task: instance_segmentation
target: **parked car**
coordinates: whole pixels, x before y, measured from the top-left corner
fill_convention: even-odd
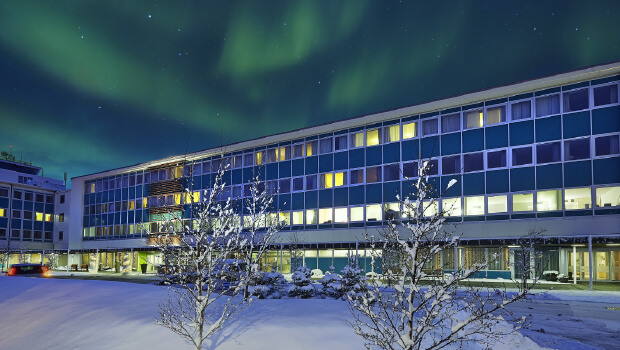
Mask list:
[[[14,264],[9,268],[7,272],[7,276],[13,276],[36,277],[44,277],[46,278],[51,276],[51,272],[47,266],[40,264],[23,263],[21,264]]]

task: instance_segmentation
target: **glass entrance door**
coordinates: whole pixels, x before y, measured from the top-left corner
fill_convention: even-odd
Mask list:
[[[594,253],[596,262],[595,264],[596,270],[595,277],[596,275],[596,280],[609,280],[609,270],[610,266],[608,257],[609,253],[608,251],[598,251]]]

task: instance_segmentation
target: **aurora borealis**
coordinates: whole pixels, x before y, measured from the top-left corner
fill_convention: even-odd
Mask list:
[[[44,175],[60,178],[65,170],[72,177],[169,156],[371,113],[557,73],[620,59],[620,2],[616,1],[470,1],[184,1],[1,1],[0,8],[0,151],[13,146],[13,154],[44,168]]]

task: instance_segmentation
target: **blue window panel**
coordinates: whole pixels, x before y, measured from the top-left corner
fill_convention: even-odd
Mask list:
[[[205,175],[202,175],[202,181],[201,179],[202,186],[200,187],[205,188],[209,188],[211,184],[211,175],[207,175],[209,174]],[[244,169],[244,179],[247,171],[247,174],[248,172],[247,178],[251,178],[251,174],[252,172],[251,168],[247,168],[249,169]]]
[[[536,136],[536,142],[542,142],[547,141],[558,140],[562,138],[561,131],[561,118],[560,114],[555,116],[549,117],[535,120]]]
[[[486,188],[487,194],[502,193],[509,192],[509,172],[506,168],[505,170],[489,171],[486,174]]]
[[[420,156],[419,151],[419,140],[415,139],[416,140],[404,141],[402,143],[402,157],[403,161],[410,160],[418,160]]]
[[[54,205],[52,204],[45,204],[45,213],[54,213]]]
[[[278,163],[279,171],[279,178],[286,178],[291,177],[291,161],[283,161],[285,162],[280,162]]]
[[[318,173],[318,156],[312,156],[314,157],[309,157],[305,159],[305,174],[314,174]]]
[[[356,186],[354,187],[350,187],[349,190],[349,204],[352,205],[364,204],[365,200],[364,191],[364,186]]]
[[[613,107],[601,108],[592,110],[592,133],[596,134],[612,132],[620,131],[620,106]]]
[[[599,184],[620,183],[620,157],[615,157],[611,158],[599,159],[594,160],[594,183],[598,185]]]
[[[302,159],[297,159],[292,161],[292,176],[299,176],[304,175],[304,160]]]
[[[44,212],[44,203],[35,203],[34,207],[35,211],[40,212]],[[13,209],[17,209],[14,205],[13,208]]]
[[[366,185],[366,203],[381,203],[382,201],[382,184],[373,184],[369,185]]]
[[[510,169],[510,190],[513,192],[529,190],[534,190],[535,186],[534,182],[535,176],[535,171],[534,167],[525,167],[523,168]]]
[[[9,205],[9,199],[7,198],[0,198],[0,208],[7,208],[9,207],[8,203]]]
[[[127,188],[124,188],[122,191],[122,198],[120,199],[124,200],[127,200],[128,198],[128,192]]]
[[[585,136],[590,135],[590,111],[583,111],[575,113],[568,114],[563,116],[563,138],[571,138],[581,136]]]
[[[363,167],[365,166],[364,158],[365,160],[364,149],[365,148],[357,148],[359,149],[350,150],[349,153],[349,160],[350,168],[354,168]]]
[[[400,143],[396,142],[395,143],[391,143],[383,146],[383,162],[386,163],[390,163],[399,162],[400,160]]]
[[[232,182],[232,173],[229,169],[228,171],[224,171],[224,172],[222,175],[222,179],[221,179],[223,184],[230,185]]]
[[[34,222],[34,229],[37,230],[42,230],[43,228],[43,222]],[[91,221],[91,225],[89,226],[95,226],[95,217],[93,216],[90,217]],[[17,226],[13,225],[12,227],[14,228],[18,228]]]
[[[128,214],[128,223],[134,223],[134,211],[129,211]],[[184,218],[187,218],[189,217],[186,217],[184,214]],[[185,212],[184,213],[185,215]]]
[[[319,158],[319,172],[321,173],[325,172],[329,172],[333,170],[333,154],[326,154],[324,155],[320,155]]]
[[[102,193],[104,192],[99,192],[95,194],[95,199],[96,203],[101,203],[102,201]]]
[[[109,191],[104,191],[103,193],[102,191],[101,201],[104,202],[108,202],[109,200]]]
[[[305,208],[308,209],[316,209],[318,206],[318,200],[317,195],[318,191],[309,191],[305,193]]]
[[[591,161],[587,160],[587,161],[564,163],[564,186],[567,187],[588,186],[592,184],[592,175]]]
[[[441,187],[440,189],[444,197],[461,196],[461,186],[462,182],[461,175],[460,174],[456,175],[442,176],[441,179]],[[458,181],[453,186],[447,189],[448,184],[452,179],[456,179]]]
[[[34,207],[34,203],[29,201],[25,201],[24,203],[23,201],[23,210],[28,210],[32,211]]]
[[[304,193],[294,193],[292,194],[291,205],[291,209],[294,210],[300,210],[304,209]]]
[[[113,214],[114,218],[114,222],[115,224],[119,224],[120,222],[121,213],[119,212]]]
[[[266,165],[266,180],[273,180],[278,178],[278,164],[276,163],[271,163]]]
[[[441,155],[447,155],[456,154],[461,152],[461,133],[451,133],[453,134],[441,135]]]
[[[232,184],[242,184],[243,182],[243,170],[241,169],[236,169],[232,171]],[[193,188],[200,188],[200,186],[196,186]]]
[[[283,211],[287,211],[291,209],[291,195],[289,194],[283,194],[278,196],[278,204],[279,210]]]
[[[479,151],[484,149],[484,132],[483,128],[480,128],[472,130],[464,131],[462,134],[463,152]]]
[[[244,168],[243,171],[243,183],[247,183],[252,181],[253,180],[254,172],[254,168],[250,167],[248,168]],[[203,188],[211,187],[205,184],[209,184],[209,182],[205,182],[205,178],[203,175]]]
[[[107,216],[107,221],[109,225],[110,223],[110,225],[114,223],[114,215],[113,213],[109,213]]]
[[[487,127],[485,132],[486,140],[486,149],[491,149],[495,148],[508,147],[508,127],[507,123],[502,125],[491,127]]]
[[[116,189],[115,192],[115,199],[117,200],[121,198],[121,189]],[[91,199],[94,198],[93,196]],[[93,202],[90,203],[93,204]]]
[[[383,201],[386,202],[394,202],[398,201],[397,199],[397,195],[400,196],[400,182],[398,181],[393,181],[395,182],[384,183],[383,186]]]
[[[478,173],[463,174],[462,178],[463,196],[473,195],[481,195],[485,193],[485,173],[482,172]],[[460,186],[460,184],[458,183],[453,186]]]
[[[442,191],[440,185],[440,177],[436,176],[438,177],[432,177],[428,178],[428,183],[431,187],[431,189],[428,194],[427,198],[438,197],[442,194]]]
[[[562,170],[562,164],[552,164],[550,165],[540,166],[536,167],[536,189],[546,189],[559,188],[563,187]]]
[[[348,152],[344,151],[346,152],[339,152],[334,154],[334,170],[337,170],[348,169]]]
[[[319,193],[319,200],[318,207],[321,208],[328,208],[333,206],[333,199],[332,201],[333,195],[333,190],[331,189],[326,189],[324,190],[320,190]]]
[[[126,224],[127,222],[127,212],[122,212],[120,216],[120,223],[122,224]]]
[[[8,218],[0,218],[0,227],[5,228],[9,227],[8,226]]]
[[[510,145],[514,146],[533,143],[534,141],[534,122],[531,120],[514,123],[511,123],[509,128],[510,138]]]
[[[33,222],[32,221],[24,220],[22,223],[23,227],[21,228],[26,229],[32,229]]]
[[[410,199],[414,199],[416,196],[416,191],[417,191],[414,185],[416,183],[413,181],[406,181],[406,180],[401,182],[401,192],[402,196],[401,198],[409,197]]]
[[[21,210],[23,207],[23,203],[21,200],[17,200],[15,198],[12,202],[12,209],[19,210]],[[37,203],[41,209],[36,210],[42,212],[43,205],[42,203]]]
[[[184,205],[182,215],[184,219],[187,219],[192,218],[192,211],[190,205]],[[131,218],[132,212],[129,212],[130,217],[129,220],[131,223]]]
[[[143,218],[142,212],[141,210],[137,210],[136,212],[135,210],[135,222],[137,223],[141,223],[142,221],[142,216]]]
[[[135,193],[135,189],[134,187],[130,187],[129,190],[129,199],[135,199],[136,197]],[[184,185],[183,188],[189,188],[189,185]]]
[[[334,189],[334,206],[347,206],[348,204],[348,188],[338,188]]]
[[[440,154],[440,140],[438,136],[423,138],[421,142],[421,154],[423,159],[439,156]]]
[[[368,166],[377,165],[382,163],[382,148],[379,144],[379,146],[375,146],[369,147],[366,148],[366,165]]]
[[[569,85],[562,86],[562,91],[567,91],[583,87],[585,87],[589,86],[589,82],[587,80],[586,82],[582,82]]]

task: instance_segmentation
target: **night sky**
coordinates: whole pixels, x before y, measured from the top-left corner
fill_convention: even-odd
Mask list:
[[[0,151],[13,146],[13,154],[44,168],[44,175],[60,178],[65,170],[72,177],[305,127],[502,85],[620,59],[620,1],[332,1],[0,1]]]

